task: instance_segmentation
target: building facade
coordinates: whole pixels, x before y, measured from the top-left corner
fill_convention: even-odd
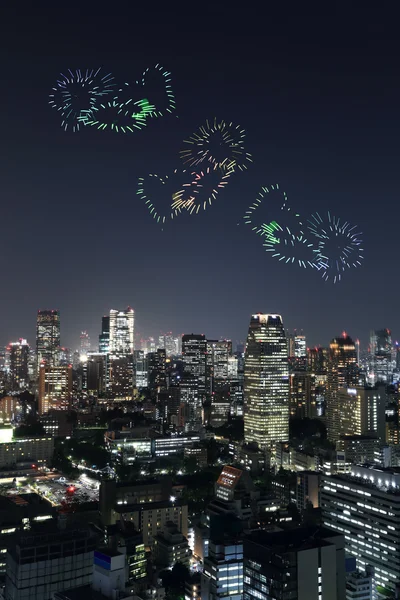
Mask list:
[[[244,435],[246,443],[256,443],[261,448],[269,448],[277,442],[288,440],[289,435],[289,375],[287,342],[281,316],[269,314],[254,314],[251,318],[245,353],[244,378]]]
[[[37,316],[36,345],[38,371],[42,362],[49,366],[55,367],[59,365],[60,342],[60,314],[58,310],[39,310]]]

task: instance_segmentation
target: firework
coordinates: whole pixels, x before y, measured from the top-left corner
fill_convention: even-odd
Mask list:
[[[145,89],[145,95],[151,98],[154,109],[152,112],[152,116],[157,117],[161,117],[165,115],[165,113],[172,113],[176,108],[176,104],[174,95],[171,84],[171,73],[162,66],[156,63],[155,67],[149,67],[144,70],[142,74],[141,80],[136,82],[139,85],[143,86]]]
[[[77,70],[74,72],[68,69],[68,75],[61,74],[49,97],[49,104],[60,113],[62,119],[61,126],[66,130],[70,127],[74,132],[79,131],[81,121],[83,117],[92,111],[100,98],[113,92],[114,84],[112,74],[102,76],[99,69],[95,70],[87,70],[84,72]]]
[[[216,201],[217,195],[227,186],[229,177],[234,171],[234,165],[233,163],[224,168],[219,168],[215,165],[206,167],[201,171],[192,173],[193,180],[192,193],[192,198],[186,199],[183,197],[174,199],[171,208],[174,210],[180,210],[185,209],[191,214],[197,214],[201,209],[206,210],[208,205],[210,207],[214,199]]]
[[[246,212],[244,216],[245,223],[252,226],[252,230],[263,238],[263,245],[266,251],[272,253],[272,257],[282,262],[294,264],[304,268],[316,266],[316,250],[312,242],[305,234],[305,228],[299,214],[291,209],[286,193],[281,191],[278,184],[262,187],[255,201]],[[268,218],[265,222],[259,220],[257,213],[262,205],[266,206]],[[276,194],[280,194],[281,200],[277,208],[272,199],[276,198]]]
[[[107,128],[117,133],[132,133],[143,128],[146,124],[147,117],[151,116],[154,106],[149,103],[147,99],[137,101],[129,100],[123,103],[118,102],[118,98],[115,98],[108,102],[100,104],[82,116],[80,120],[84,125],[95,127],[99,130],[106,130]]]
[[[175,169],[171,175],[161,176],[157,174],[150,174],[145,178],[143,177],[139,178],[137,193],[144,201],[152,217],[161,225],[165,224],[168,219],[172,219],[178,215],[186,204],[194,201],[194,191],[197,185],[192,174],[188,171]],[[154,200],[155,196],[169,197],[170,209],[170,215],[162,214],[157,208]]]
[[[247,162],[252,162],[251,155],[245,151],[244,145],[245,135],[245,130],[238,125],[223,121],[217,122],[215,118],[213,122],[206,121],[205,125],[201,126],[188,140],[183,140],[187,147],[179,153],[183,161],[191,166],[199,165],[208,162],[218,167],[222,167],[234,163],[239,170],[243,170],[247,168]]]
[[[326,281],[331,280],[335,283],[340,282],[343,272],[351,268],[355,268],[359,267],[364,259],[362,246],[361,234],[356,231],[356,226],[351,226],[347,221],[342,223],[340,219],[332,216],[329,211],[324,219],[318,212],[312,215],[308,222],[308,229],[310,233],[316,240],[316,266],[322,273],[322,278]]]

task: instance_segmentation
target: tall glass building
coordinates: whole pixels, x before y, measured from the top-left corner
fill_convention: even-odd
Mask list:
[[[344,331],[342,336],[333,339],[330,344],[329,351],[329,357],[327,367],[327,382],[326,403],[325,412],[328,438],[335,442],[337,439],[337,429],[339,420],[337,398],[339,389],[344,388],[353,388],[357,386],[359,382],[359,371],[357,363],[357,353],[355,344],[352,338]]]
[[[37,316],[37,323],[36,344],[38,371],[41,363],[45,362],[49,366],[58,366],[59,362],[60,346],[60,314],[58,310],[39,310]]]
[[[289,380],[288,349],[286,337],[281,315],[273,314],[252,314],[245,351],[244,378],[244,434],[246,443],[257,443],[260,448],[270,448],[278,441],[287,441],[289,437]]]
[[[109,321],[109,349],[110,353],[133,354],[134,348],[134,310],[129,307],[124,311],[120,311],[112,309],[110,310]]]

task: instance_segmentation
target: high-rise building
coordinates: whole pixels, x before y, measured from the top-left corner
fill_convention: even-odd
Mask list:
[[[52,367],[42,363],[39,370],[39,415],[47,413],[52,408],[60,408],[65,409],[69,408],[72,391],[72,366]]]
[[[10,381],[11,389],[15,391],[28,387],[29,381],[29,372],[28,368],[30,348],[26,340],[25,339],[21,339],[17,342],[9,344],[10,360]]]
[[[82,331],[80,337],[80,351],[81,355],[87,356],[87,355],[90,350],[91,346],[89,334],[88,335],[87,331]]]
[[[345,568],[344,536],[324,528],[306,527],[283,531],[254,531],[244,542],[244,579],[243,600],[253,600],[257,598],[284,600],[291,598],[298,600],[345,600]]]
[[[112,309],[110,310],[109,323],[109,352],[115,354],[133,354],[134,348],[134,310],[129,307],[124,311],[120,311]]]
[[[281,316],[274,314],[254,314],[251,318],[245,353],[244,380],[244,434],[246,443],[256,443],[261,448],[267,448],[280,441],[286,441],[289,436],[289,375],[287,342]]]
[[[38,369],[43,361],[48,365],[54,367],[58,366],[59,362],[60,342],[60,314],[58,310],[39,310],[37,316],[36,348]]]
[[[295,333],[287,333],[288,354],[289,358],[302,358],[307,356],[306,338],[304,335]]]
[[[109,352],[110,346],[110,316],[102,316],[102,330],[99,336],[99,353],[106,354]]]
[[[289,377],[290,389],[290,416],[297,418],[314,418],[317,416],[316,411],[316,395],[315,376],[311,373],[303,371],[297,371],[295,372],[291,372]]]
[[[231,340],[222,340],[218,341],[214,340],[207,340],[207,378],[207,392],[210,394],[216,391],[228,381],[228,371],[229,359],[232,353],[232,344]]]
[[[371,366],[372,370],[371,377],[373,383],[379,382],[390,383],[392,382],[392,354],[393,348],[392,344],[391,331],[388,329],[384,329],[380,330],[371,331],[370,342]]]
[[[134,377],[133,354],[109,354],[107,365],[109,375],[107,385],[108,395],[114,399],[127,400],[131,400],[133,396]]]
[[[328,439],[335,435],[337,412],[337,404],[336,402],[338,390],[342,388],[355,388],[359,383],[359,373],[357,365],[357,356],[355,343],[347,333],[343,332],[342,336],[333,339],[330,344],[327,371],[326,416]]]
[[[206,373],[207,341],[204,334],[185,334],[182,338],[182,357],[184,365],[184,370],[181,382],[181,402],[188,405],[190,417],[188,427],[190,429],[195,429],[201,424],[202,418],[202,408],[203,402],[206,396]]]
[[[83,374],[82,389],[86,391],[90,395],[97,397],[105,393],[106,389],[106,382],[107,378],[106,374],[107,364],[107,358],[104,354],[100,353],[89,352],[82,363],[83,367]]]
[[[372,388],[361,386],[343,388],[339,389],[336,394],[332,397],[329,414],[331,418],[331,423],[329,435],[329,439],[333,442],[337,442],[343,436],[359,436],[372,435],[384,442],[386,433],[386,417],[385,413],[386,401],[386,394],[385,385]]]
[[[34,530],[24,531],[19,534],[16,541],[8,550],[6,557],[6,580],[4,597],[8,600],[25,600],[30,597],[36,600],[51,600],[56,592],[81,585],[89,585],[92,581],[94,551],[98,540],[91,530],[85,528],[58,530],[52,519],[40,524],[35,524]]]
[[[154,397],[161,392],[166,391],[167,387],[166,374],[166,353],[165,349],[159,349],[155,352],[147,353],[148,377],[148,386]]]
[[[159,336],[158,348],[166,350],[166,357],[176,356],[180,354],[179,347],[179,338],[173,336],[172,332],[170,332]]]
[[[148,361],[143,350],[134,350],[134,387],[137,389],[148,388]]]
[[[308,369],[311,373],[319,375],[324,374],[326,371],[327,364],[326,357],[326,352],[324,348],[318,347],[313,348],[307,348],[307,361]]]
[[[357,569],[365,571],[369,566],[373,568],[375,581],[374,598],[390,597],[389,592],[395,593],[397,584],[400,580],[400,555],[398,551],[400,544],[400,475],[396,469],[379,469],[352,465],[351,474],[322,475],[321,492],[321,504],[323,525],[338,533],[345,535],[346,554],[356,557]],[[378,585],[381,595],[377,595]]]
[[[73,361],[73,353],[70,348],[62,347],[60,348],[59,357],[59,366],[66,366],[72,363]]]
[[[295,335],[295,358],[303,358],[307,356],[306,337],[303,335]]]

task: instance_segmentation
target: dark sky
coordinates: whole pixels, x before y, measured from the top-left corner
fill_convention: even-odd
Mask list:
[[[396,15],[382,4],[347,1],[329,10],[320,2],[318,11],[304,3],[285,4],[281,9],[240,12],[222,2],[211,13],[206,4],[185,3],[180,11],[123,2],[108,6],[107,12],[82,10],[80,3],[54,4],[40,14],[11,8],[1,14],[2,28],[0,192],[2,201],[2,243],[1,344],[24,336],[33,344],[37,308],[60,308],[63,345],[77,346],[80,329],[87,329],[94,338],[99,332],[102,314],[112,308],[135,307],[137,330],[143,335],[158,334],[160,330],[204,333],[212,338],[229,337],[236,341],[245,339],[251,312],[279,312],[288,328],[304,329],[310,344],[325,344],[344,329],[365,342],[371,328],[389,327],[400,337],[398,248],[399,230],[400,42]],[[138,134],[125,136],[88,128],[78,133],[62,131],[57,113],[48,106],[48,96],[60,71],[102,67],[122,82],[135,79],[147,67],[159,62],[170,70],[179,114],[155,121]],[[365,260],[362,267],[348,272],[340,284],[324,283],[317,272],[276,263],[241,218],[262,186],[278,182],[301,215],[328,210],[358,226],[363,233]],[[160,231],[136,193],[138,177],[151,172],[165,174],[182,165],[179,155],[183,140],[208,118],[215,117],[240,124],[247,130],[246,147],[255,161],[245,174],[235,174],[212,207],[196,216],[182,216]]]

